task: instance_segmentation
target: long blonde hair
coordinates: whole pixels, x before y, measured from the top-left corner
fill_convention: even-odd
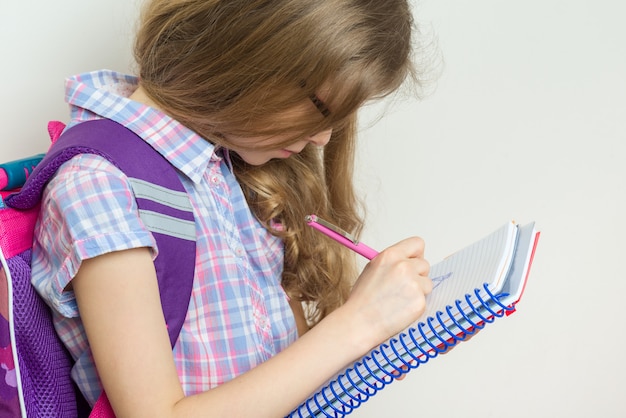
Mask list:
[[[135,52],[141,83],[147,94],[171,116],[217,145],[231,148],[225,134],[247,137],[265,135],[287,137],[287,144],[330,127],[334,129],[329,144],[322,150],[309,146],[301,153],[285,160],[273,160],[261,166],[251,166],[234,156],[235,171],[253,213],[270,231],[284,239],[285,259],[282,284],[288,294],[313,308],[308,312],[308,320],[314,324],[345,301],[356,276],[356,265],[353,253],[306,227],[305,214],[314,213],[358,236],[363,224],[352,181],[356,132],[356,110],[368,100],[385,96],[398,88],[409,75],[414,78],[415,72],[410,59],[413,22],[408,0],[152,0],[145,7],[136,41]],[[287,122],[279,116],[321,93],[331,113],[325,115],[315,110]]]

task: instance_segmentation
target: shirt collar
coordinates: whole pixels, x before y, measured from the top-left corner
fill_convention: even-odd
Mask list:
[[[101,70],[71,77],[66,80],[66,101],[70,104],[73,123],[80,122],[101,117],[113,120],[125,126],[141,137],[174,166],[194,182],[199,183],[210,162],[222,160],[214,145],[180,123],[156,109],[128,99],[137,87],[138,78],[108,70]]]

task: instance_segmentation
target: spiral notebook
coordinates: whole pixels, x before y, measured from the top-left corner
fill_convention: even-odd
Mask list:
[[[291,413],[287,417],[341,417],[349,414],[400,376],[429,361],[495,320],[513,313],[523,293],[539,236],[533,223],[521,226],[513,222],[508,222],[493,233],[455,253],[431,267],[430,275],[433,281],[433,292],[427,296],[427,307],[424,313],[413,325],[376,347],[360,359],[336,375]]]

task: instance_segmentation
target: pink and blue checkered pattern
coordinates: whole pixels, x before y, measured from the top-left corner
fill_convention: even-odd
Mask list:
[[[77,76],[68,80],[66,97],[72,108],[72,125],[88,120],[105,117],[116,121],[136,132],[177,168],[194,210],[197,237],[196,270],[188,312],[174,350],[175,362],[185,394],[192,394],[207,390],[231,379],[263,362],[289,345],[297,336],[294,319],[280,281],[283,259],[282,243],[266,231],[252,215],[224,153],[217,151],[213,145],[162,113],[126,98],[136,87],[136,78],[108,71],[101,71]],[[114,166],[97,156],[82,155],[63,165],[44,193],[43,206],[48,208],[39,219],[33,251],[33,283],[53,310],[54,321],[61,338],[77,360],[71,373],[88,400],[93,404],[101,391],[85,335],[80,323],[73,293],[65,289],[84,259],[123,249],[148,246],[159,252],[151,234],[139,218],[128,179]]]

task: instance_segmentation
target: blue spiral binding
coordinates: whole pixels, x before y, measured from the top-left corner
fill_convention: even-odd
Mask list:
[[[313,399],[318,409],[318,410],[323,411],[324,409],[320,403],[319,404],[318,396],[315,396]],[[328,416],[325,412],[324,413]],[[323,393],[323,392],[324,391],[320,392]]]
[[[455,325],[467,335],[472,335],[477,332],[477,329],[473,326],[465,327],[460,323],[459,323],[452,312],[453,307],[449,305],[447,305],[445,310],[449,317]]]
[[[483,286],[486,292],[489,296],[490,300],[494,302],[504,310],[503,314],[506,314],[506,312],[510,312],[515,310],[515,309],[514,305],[505,305],[500,302],[500,299],[502,299],[510,295],[507,293],[503,293],[498,295],[494,295],[489,289],[488,285],[486,284]]]
[[[366,400],[371,396],[377,392],[376,387],[371,385],[366,381],[362,381],[364,384],[374,391],[373,393],[368,390],[364,391],[359,385],[359,384],[354,381],[350,372],[352,371],[357,374],[357,375],[361,380],[363,377],[359,372],[358,368],[361,364],[361,362],[355,362],[355,367],[348,370],[345,375],[348,380],[353,386],[361,395],[366,396],[362,402]]]
[[[417,328],[409,328],[409,335],[411,340],[420,351],[425,357],[424,363],[428,361],[428,360],[437,356],[437,351],[429,349],[428,350],[424,350],[414,335],[416,331],[421,331],[421,327],[422,323],[419,323]],[[432,348],[434,348],[430,342],[426,341],[428,345]]]
[[[337,382],[332,382],[327,386],[331,389],[330,390],[335,398],[336,399],[338,399],[342,406],[342,409],[346,415],[352,412],[352,410],[359,406],[360,404],[359,402],[355,407],[355,402],[355,398],[350,398],[349,402],[345,402],[340,396],[339,397],[333,386],[333,384]]]
[[[368,376],[363,376],[363,375],[359,367],[356,367],[353,369],[357,375],[365,385],[369,387],[373,392],[367,395],[372,396],[385,386],[386,386],[385,382],[379,379],[371,370],[368,364],[372,357],[366,356],[364,361],[358,364],[367,370],[371,374]],[[376,381],[383,386],[378,386],[376,382],[370,382],[371,379],[368,379],[369,376],[373,377]]]
[[[491,308],[489,303],[484,301],[481,296],[480,293],[480,289],[476,289],[475,294],[476,296],[483,305],[493,316],[494,320],[497,318],[501,317],[505,314],[504,311],[500,310],[501,311],[495,311]],[[489,293],[488,287],[484,287],[485,291]]]
[[[467,333],[466,329],[462,327],[452,317],[451,319],[460,330],[463,335],[463,338],[459,337],[458,334],[451,330],[444,322],[442,318],[443,314],[440,310],[436,314],[436,318],[440,325],[448,334],[454,342],[449,345],[452,346],[458,342],[464,340]],[[446,309],[450,307],[448,306]]]
[[[389,344],[385,343],[381,344],[381,353],[384,358],[395,370],[397,372],[409,367],[409,362],[405,361],[403,357],[399,355],[397,349],[395,349],[394,344],[398,339],[393,338],[389,340]],[[398,360],[402,363],[402,366],[396,366],[393,360],[386,354],[389,349],[396,355]]]
[[[425,351],[418,345],[416,347],[421,353],[423,355],[417,356],[414,354],[412,349],[407,346],[406,340],[409,339],[415,344],[415,341],[410,334],[402,333],[400,340],[403,347],[409,355],[417,364],[417,365],[425,363],[428,361],[428,353]]]
[[[406,370],[403,369],[402,373],[408,373],[409,370],[417,368],[419,366],[419,362],[414,361],[414,360],[409,362],[404,360],[404,357],[398,351],[395,344],[401,340],[394,338],[390,340],[390,346],[393,352],[397,357],[402,362],[405,367],[406,365]]]
[[[378,346],[337,376],[328,384],[293,411],[288,417],[321,417],[338,418],[350,414],[378,392],[403,375],[445,352],[468,336],[473,334],[498,318],[515,309],[514,305],[505,305],[501,301],[507,294],[494,294],[485,283],[482,289],[475,289],[472,294],[468,294],[430,317]]]
[[[430,317],[427,320],[427,324],[430,329],[438,340],[440,341],[443,348],[441,352],[445,352],[446,351],[457,343],[457,338],[452,337],[453,344],[451,343],[449,338],[444,339],[435,328],[433,324],[436,318]],[[449,334],[451,334],[447,327],[442,328]],[[441,312],[437,312],[438,315]]]
[[[358,394],[358,396],[354,396],[344,385],[342,379],[338,378],[336,381],[344,392],[344,394],[348,395],[348,398],[349,396],[351,404],[353,401],[357,405],[365,401],[361,398],[361,394]],[[341,378],[343,375],[340,375]],[[343,399],[340,400],[343,402]]]
[[[430,341],[430,337],[425,334],[424,329],[427,325],[422,322],[421,321],[418,325],[418,330],[421,335],[426,343],[432,348],[431,352],[433,353],[432,358],[433,358],[442,353],[446,351],[446,349],[441,348],[441,344],[434,344]],[[442,340],[436,335],[438,334],[434,334],[433,337],[438,338],[441,342]]]
[[[489,303],[484,301],[482,297],[481,296],[481,290],[479,289],[475,289],[474,293],[476,297],[485,309],[490,313],[491,313],[493,320],[496,318],[501,316],[501,314],[499,314],[492,309],[491,308]]]
[[[377,367],[390,379],[385,381],[384,377],[380,380],[385,386],[389,384],[394,380],[397,375],[392,372],[387,371],[383,365],[378,361],[376,354],[380,355],[387,360],[389,365],[394,369],[394,372],[399,372],[399,369],[390,361],[384,353],[384,348],[381,344],[380,350],[376,350],[372,351],[372,359]],[[376,374],[373,371],[372,374]]]
[[[494,319],[495,318],[484,315],[479,308],[480,306],[478,307],[471,301],[472,295],[468,294],[466,296],[465,294],[465,299],[468,305],[473,312],[476,316],[481,319],[482,323],[485,324],[490,323],[494,321]]]
[[[462,302],[458,300],[454,302],[457,309],[463,318],[464,319],[469,323],[470,323],[472,327],[476,329],[480,329],[484,328],[485,324],[484,322],[474,322],[463,309],[462,306],[461,308]]]

